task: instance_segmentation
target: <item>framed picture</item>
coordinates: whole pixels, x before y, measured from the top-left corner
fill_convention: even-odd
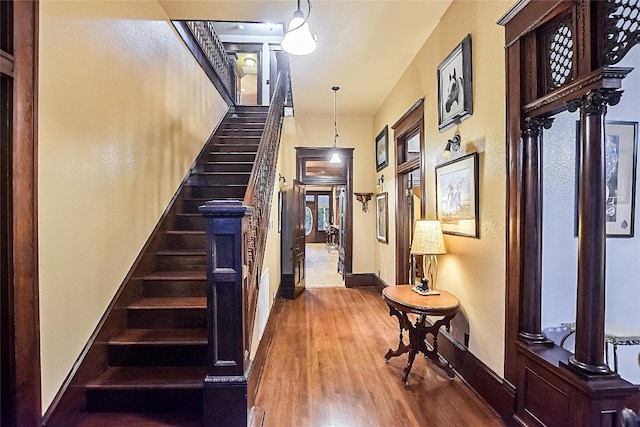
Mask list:
[[[388,165],[388,124],[378,135],[375,140],[376,158],[376,171],[379,171]]]
[[[449,234],[479,238],[479,194],[478,171],[478,153],[473,153],[435,167],[436,179],[436,202],[437,218],[441,221],[443,232]]]
[[[388,243],[388,193],[384,192],[376,195],[376,236],[378,240],[384,243]]]
[[[438,92],[438,119],[439,131],[442,132],[472,115],[473,111],[472,59],[471,48],[471,36],[469,33],[445,59],[439,65],[437,70]]]
[[[606,193],[605,227],[607,237],[634,237],[634,226],[637,134],[638,122],[618,121],[605,121],[605,147],[606,165],[605,169]],[[580,186],[579,174],[580,154],[580,124],[576,121],[576,208],[575,235],[578,236],[578,198]]]

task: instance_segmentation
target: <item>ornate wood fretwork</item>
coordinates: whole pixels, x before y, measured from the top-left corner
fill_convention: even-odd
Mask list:
[[[574,39],[571,27],[571,15],[567,17],[552,27],[548,29],[546,36],[547,68],[547,74],[548,90],[554,90],[568,82],[573,76]]]
[[[604,32],[605,36],[605,65],[613,65],[621,61],[630,49],[636,44],[640,42],[640,0],[608,0],[605,6]]]
[[[267,226],[271,208],[280,138],[284,107],[289,85],[289,67],[288,58],[284,52],[278,52],[277,56],[278,70],[278,77],[268,113],[267,119],[254,166],[252,171],[244,200],[245,204],[252,207],[254,212],[249,221],[249,227],[245,236],[245,256],[248,268],[248,277],[245,283],[245,293],[247,300],[247,315],[245,320],[247,333],[245,337],[247,350],[250,346],[255,314],[260,276],[262,272],[262,268],[268,228]]]

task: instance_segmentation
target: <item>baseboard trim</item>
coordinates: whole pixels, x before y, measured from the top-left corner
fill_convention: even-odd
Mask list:
[[[277,325],[283,305],[283,299],[280,297],[276,297],[271,308],[265,329],[248,372],[247,376],[248,382],[248,403],[249,409],[255,405],[255,399],[263,372],[269,350],[277,329]]]
[[[352,273],[345,276],[345,287],[350,288],[372,286],[376,287],[379,291],[388,286],[379,276],[373,273]]]

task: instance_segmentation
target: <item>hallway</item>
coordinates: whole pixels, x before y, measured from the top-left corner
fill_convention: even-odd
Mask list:
[[[305,247],[306,288],[344,287],[344,282],[340,273],[337,272],[338,256],[338,248],[333,248],[328,251],[325,244],[321,243],[307,243]]]
[[[303,426],[307,427],[422,426],[502,426],[501,420],[459,379],[451,381],[422,357],[417,357],[406,389],[401,382],[402,371],[407,360],[406,356],[391,359],[387,365],[383,356],[389,347],[397,347],[397,320],[388,316],[388,309],[375,288],[332,288],[327,289],[307,289],[295,300],[277,299],[273,309],[276,330],[258,389],[256,405],[265,411],[264,427]]]

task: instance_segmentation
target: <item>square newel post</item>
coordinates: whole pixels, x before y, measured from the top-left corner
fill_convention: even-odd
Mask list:
[[[247,379],[245,373],[246,364],[244,343],[245,325],[244,318],[246,310],[244,292],[244,221],[253,210],[239,201],[217,201],[213,200],[198,208],[207,219],[207,308],[208,330],[208,368],[203,390],[204,412],[204,425],[213,427],[222,426],[247,426]]]
[[[580,185],[578,197],[578,269],[575,353],[569,360],[570,367],[586,374],[612,374],[604,360],[605,290],[606,242],[605,215],[606,206],[605,149],[604,121],[608,105],[616,105],[620,100],[621,92],[607,89],[593,89],[583,96],[567,104],[570,113],[580,109]]]

